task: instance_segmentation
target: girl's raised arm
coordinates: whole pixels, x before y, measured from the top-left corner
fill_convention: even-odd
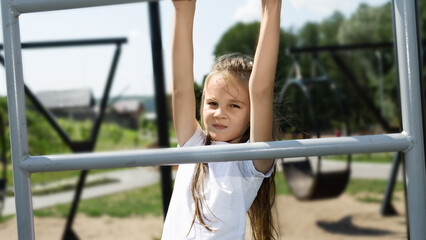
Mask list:
[[[262,15],[259,39],[255,55],[253,68],[249,83],[250,103],[250,142],[272,141],[273,121],[273,98],[275,74],[277,62],[279,44],[280,28],[281,0],[262,0]],[[272,166],[275,160],[271,159],[269,160],[253,160],[256,170],[266,173]]]
[[[195,113],[196,104],[195,103],[193,66],[193,44],[192,40],[193,24],[196,0],[173,0],[173,4],[175,9],[174,25],[174,29],[172,45],[172,74],[173,82],[172,99],[173,123],[179,145],[182,146],[188,141],[195,131],[197,127],[197,123]]]

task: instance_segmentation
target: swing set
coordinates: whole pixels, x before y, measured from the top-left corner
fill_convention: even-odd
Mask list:
[[[355,92],[356,96],[364,103],[370,113],[387,133],[399,132],[398,128],[391,127],[383,115],[383,54],[381,49],[388,49],[394,47],[394,43],[390,42],[384,42],[380,43],[372,43],[298,48],[289,48],[287,53],[293,57],[293,66],[289,78],[283,87],[278,101],[282,103],[286,92],[291,85],[295,85],[302,90],[312,112],[314,120],[314,125],[316,129],[316,137],[321,137],[320,124],[316,118],[318,110],[313,104],[323,99],[315,99],[318,101],[313,101],[309,86],[317,88],[320,83],[327,83],[332,91],[339,108],[340,115],[340,120],[345,126],[347,136],[350,136],[350,128],[346,111],[339,92],[338,88],[329,77],[322,65],[318,61],[317,57],[319,53],[328,54],[331,58],[352,88]],[[324,172],[321,171],[321,156],[317,164],[317,173],[313,173],[311,163],[305,159],[305,161],[287,162],[282,162],[286,179],[293,194],[300,200],[312,200],[322,198],[330,198],[338,196],[343,192],[347,184],[350,174],[351,155],[347,155],[346,168],[338,171]],[[356,76],[342,59],[338,52],[356,51],[365,50],[374,51],[378,61],[378,71],[380,98],[380,109],[376,106],[369,96],[366,95]],[[383,216],[390,216],[398,214],[391,202],[393,192],[397,177],[399,167],[403,161],[401,152],[396,152],[392,162],[392,166],[380,211]],[[303,54],[308,54],[313,65],[313,73],[318,68],[320,75],[312,78],[302,78],[298,57]],[[325,184],[323,179],[319,176],[323,176],[330,181]],[[300,184],[298,180],[311,183],[310,185],[304,184]],[[426,41],[422,40],[421,46],[426,46]],[[306,179],[299,178],[304,175]],[[300,191],[305,194],[302,197]],[[425,56],[422,51],[421,56]]]

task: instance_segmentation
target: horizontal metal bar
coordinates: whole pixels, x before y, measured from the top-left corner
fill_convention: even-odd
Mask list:
[[[404,151],[408,149],[412,146],[411,138],[402,132],[397,134],[367,135],[363,136],[343,137],[311,139],[281,141],[238,144],[233,144],[206,146],[179,148],[172,148],[117,152],[90,153],[67,155],[33,156],[28,156],[21,164],[21,168],[29,172],[43,172],[88,169],[93,169],[127,167],[161,165],[188,163],[232,161],[241,160],[296,157],[305,156],[318,156],[345,154],[400,151]]]
[[[49,41],[37,42],[32,42],[22,43],[21,46],[22,49],[43,48],[54,47],[66,47],[87,46],[95,45],[122,44],[127,43],[127,38],[123,37],[121,38],[112,38],[96,39],[74,40]],[[3,48],[3,44],[0,44],[0,50],[4,49]]]
[[[159,1],[157,0],[13,0],[11,3],[12,8],[16,10],[17,12],[22,13],[38,12],[47,11],[60,10],[81,8],[90,7],[102,6],[109,5],[113,5],[129,3],[145,2],[154,1]]]

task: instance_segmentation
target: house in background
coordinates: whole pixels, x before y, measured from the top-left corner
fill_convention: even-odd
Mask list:
[[[111,104],[105,120],[107,121],[116,123],[124,127],[135,129],[139,129],[140,119],[141,115],[144,113],[145,109],[143,104],[137,99],[121,99],[123,100],[118,100],[112,103]]]
[[[35,94],[44,107],[51,111],[57,118],[66,118],[76,120],[94,119],[99,113],[99,107],[95,99],[91,89],[74,89],[70,90],[43,91]],[[108,107],[105,112],[104,121],[115,123],[123,127],[134,129],[139,129],[141,115],[144,113],[145,109],[144,105],[138,97],[132,97],[130,98],[125,98],[116,100],[112,100],[108,103]]]
[[[44,106],[44,107],[48,109],[57,117],[70,118],[68,119],[80,120],[93,119],[95,115],[94,107],[95,105],[95,100],[91,89],[73,89],[71,90],[63,90],[47,91],[43,91],[36,93],[37,97]]]

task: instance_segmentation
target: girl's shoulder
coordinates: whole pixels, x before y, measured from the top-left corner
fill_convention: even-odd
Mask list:
[[[191,137],[182,147],[200,146],[201,146],[205,145],[206,137],[207,136],[205,132],[202,129],[199,123],[198,124],[197,128],[194,133]]]
[[[265,174],[257,170],[254,165],[252,160],[244,160],[240,161],[234,161],[216,162],[212,162],[208,164],[210,172],[213,172],[216,177],[224,177],[241,178],[248,181],[253,181],[257,179],[262,179],[267,178],[271,176],[273,171],[273,167]]]

